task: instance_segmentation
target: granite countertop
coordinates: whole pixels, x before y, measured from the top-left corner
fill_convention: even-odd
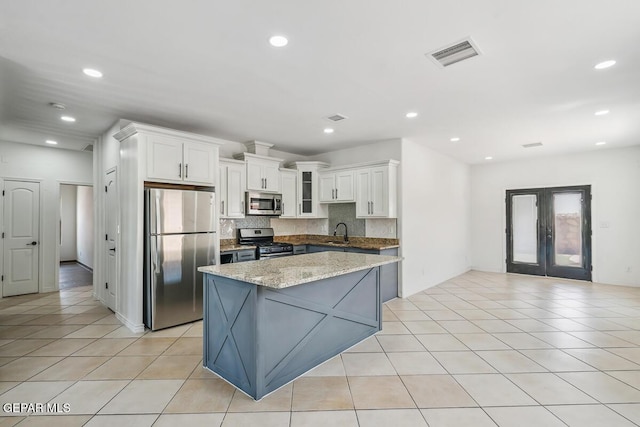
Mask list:
[[[243,250],[255,250],[257,246],[253,245],[242,245],[235,243],[227,244],[223,244],[221,241],[220,250],[221,253],[228,252]]]
[[[276,289],[280,289],[319,280],[333,277],[382,265],[402,261],[401,257],[370,254],[335,252],[320,252],[308,254],[254,261],[199,267],[197,271]]]
[[[275,236],[274,240],[278,242],[283,242],[290,243],[294,245],[304,245],[309,244],[313,245],[337,247],[354,248],[373,250],[379,250],[390,249],[399,247],[399,239],[383,238],[361,237],[354,236],[349,238],[349,243],[343,243],[343,236],[313,235],[290,235],[288,236]]]

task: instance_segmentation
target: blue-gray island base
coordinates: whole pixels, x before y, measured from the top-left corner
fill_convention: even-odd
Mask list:
[[[199,268],[204,274],[204,346],[203,365],[256,400],[260,399],[320,364],[381,330],[382,323],[380,287],[380,265],[398,262],[400,257],[350,253],[323,252],[296,256]]]

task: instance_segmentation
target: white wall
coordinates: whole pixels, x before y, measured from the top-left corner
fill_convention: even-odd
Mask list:
[[[77,244],[76,197],[76,187],[73,185],[60,185],[60,192],[60,261],[77,261]]]
[[[40,232],[40,292],[50,292],[57,289],[59,265],[58,261],[59,239],[60,183],[92,184],[92,158],[91,153],[0,141],[0,155],[2,159],[0,163],[0,178],[24,180],[35,180],[40,182],[41,207]]]
[[[77,230],[76,235],[77,261],[90,268],[94,268],[94,230],[93,187],[87,186],[77,186],[76,191],[77,195],[76,200],[76,218]]]
[[[579,185],[592,185],[592,229],[593,282],[640,286],[640,192],[640,146],[620,149],[596,150],[584,153],[491,164],[475,165],[471,167],[472,187],[472,265],[475,270],[506,272],[505,261],[505,190],[510,189]]]
[[[401,176],[401,220],[399,226],[401,254],[404,258],[401,265],[402,296],[406,297],[468,271],[470,264],[470,226],[471,222],[470,195],[470,167],[465,164],[427,148],[417,140],[406,139],[402,141]]]
[[[361,163],[380,160],[387,160],[391,159],[400,160],[401,154],[401,139],[387,140],[369,143],[354,147],[320,154],[309,157],[309,160],[326,162],[333,166],[338,166]]]

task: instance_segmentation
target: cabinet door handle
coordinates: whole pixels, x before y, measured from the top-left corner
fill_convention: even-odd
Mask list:
[[[333,200],[335,198],[334,194],[335,190],[333,188],[332,190],[332,195],[331,199]]]
[[[368,204],[368,214],[371,214],[372,212],[372,202],[369,201]]]
[[[224,201],[225,200],[221,201],[221,214],[224,215]]]
[[[301,214],[302,213],[301,208],[301,202],[299,205],[299,214]]]
[[[241,201],[241,212],[244,216],[245,212],[244,201]]]
[[[188,164],[185,164],[185,178],[188,178]]]
[[[178,175],[181,179],[182,177],[182,163],[179,163],[179,173]]]
[[[335,192],[335,199],[338,199],[338,190],[336,187]]]

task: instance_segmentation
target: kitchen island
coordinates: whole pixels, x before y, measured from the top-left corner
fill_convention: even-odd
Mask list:
[[[204,275],[204,346],[203,365],[253,398],[258,400],[325,361],[381,330],[382,321],[380,287],[380,266],[401,261],[400,257],[355,253],[322,252],[310,254],[198,268]]]

